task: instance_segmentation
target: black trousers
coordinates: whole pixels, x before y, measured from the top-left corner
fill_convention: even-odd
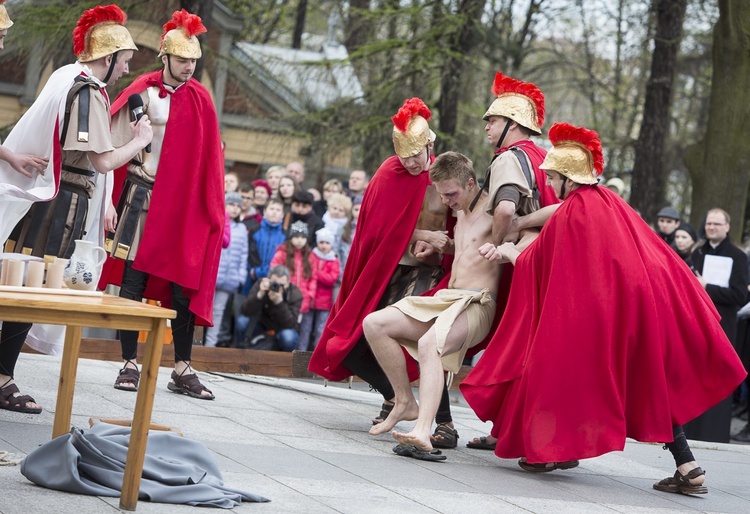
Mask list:
[[[191,360],[192,349],[195,324],[195,316],[189,309],[189,301],[181,286],[171,282],[172,302],[172,307],[178,314],[171,324],[174,341],[175,362]],[[133,261],[125,261],[125,266],[120,293],[120,297],[138,301],[142,300],[150,275],[135,269],[132,266]],[[120,330],[119,334],[122,350],[122,360],[132,360],[136,358],[137,352],[138,331]]]
[[[13,377],[16,363],[28,333],[32,325],[31,323],[9,322],[5,321],[2,325],[2,333],[0,339],[0,374]]]

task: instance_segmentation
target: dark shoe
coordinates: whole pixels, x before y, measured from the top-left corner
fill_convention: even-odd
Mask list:
[[[118,376],[114,384],[115,389],[133,392],[137,392],[140,376],[138,369],[123,367],[119,372]],[[134,386],[124,386],[121,384],[134,384]]]
[[[179,375],[173,370],[171,377],[173,381],[168,383],[168,389],[173,392],[181,394],[185,394],[191,397],[206,400],[214,400],[215,397],[210,390],[203,385],[195,373],[185,375],[184,372],[191,368],[187,368]],[[207,391],[209,395],[202,395],[201,391]]]
[[[453,449],[457,447],[457,441],[459,437],[457,430],[448,426],[445,422],[437,425],[435,430],[431,437],[431,445],[435,448]]]
[[[418,449],[413,445],[397,445],[393,448],[393,452],[401,456],[414,458],[419,460],[432,461],[442,461],[447,459],[440,450],[432,449],[434,450],[422,450]]]
[[[741,404],[733,405],[732,416],[732,417],[737,418],[741,418],[744,414],[746,417],[748,410],[748,406],[745,402],[745,404]]]
[[[697,486],[690,484],[689,481],[706,474],[699,466],[683,476],[679,471],[676,471],[673,477],[669,477],[658,482],[653,485],[654,489],[664,492],[677,493],[686,495],[701,494],[707,494],[708,490],[704,485]]]
[[[42,412],[42,407],[27,407],[27,403],[37,403],[30,395],[22,395],[14,396],[15,394],[20,392],[15,383],[8,385],[6,385],[0,389],[0,409],[23,413],[34,414],[38,414]],[[6,383],[10,382],[10,378]]]
[[[385,420],[392,410],[395,404],[391,402],[384,402],[381,406],[381,411],[377,417],[372,419],[372,424],[377,425],[381,423]]]
[[[487,436],[482,436],[467,443],[466,446],[467,448],[474,449],[489,450],[494,451],[497,443],[489,443]],[[473,442],[478,439],[479,442]]]
[[[734,441],[750,443],[750,422],[742,429],[737,433],[730,438]]]
[[[565,470],[574,468],[579,465],[579,461],[575,460],[551,463],[551,466],[545,463],[531,464],[523,460],[519,460],[518,465],[526,471],[536,473],[543,473],[558,470]]]

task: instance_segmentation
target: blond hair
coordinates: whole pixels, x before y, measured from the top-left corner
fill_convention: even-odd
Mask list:
[[[352,203],[351,199],[347,196],[343,194],[339,193],[335,193],[327,200],[327,205],[330,209],[331,206],[337,206],[343,209],[348,216],[351,211],[352,207]]]

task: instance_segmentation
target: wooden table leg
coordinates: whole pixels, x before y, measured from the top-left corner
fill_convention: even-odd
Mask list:
[[[80,352],[82,327],[76,326],[67,326],[61,363],[57,401],[52,436],[54,438],[69,432],[71,427],[71,417],[79,353]]]
[[[126,510],[136,510],[143,465],[145,458],[147,439],[152,412],[158,372],[161,359],[163,341],[166,323],[164,319],[155,319],[146,343],[140,379],[124,476],[119,508]]]

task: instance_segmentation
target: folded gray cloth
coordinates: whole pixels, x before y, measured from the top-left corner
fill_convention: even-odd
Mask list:
[[[81,494],[120,497],[131,429],[105,423],[98,423],[86,431],[74,428],[69,433],[54,439],[30,453],[21,464],[21,473],[32,482],[48,488]],[[139,499],[155,502],[231,508],[238,506],[242,501],[257,502],[271,501],[261,496],[226,487],[212,453],[201,443],[164,431],[149,431],[147,446],[139,492]]]

